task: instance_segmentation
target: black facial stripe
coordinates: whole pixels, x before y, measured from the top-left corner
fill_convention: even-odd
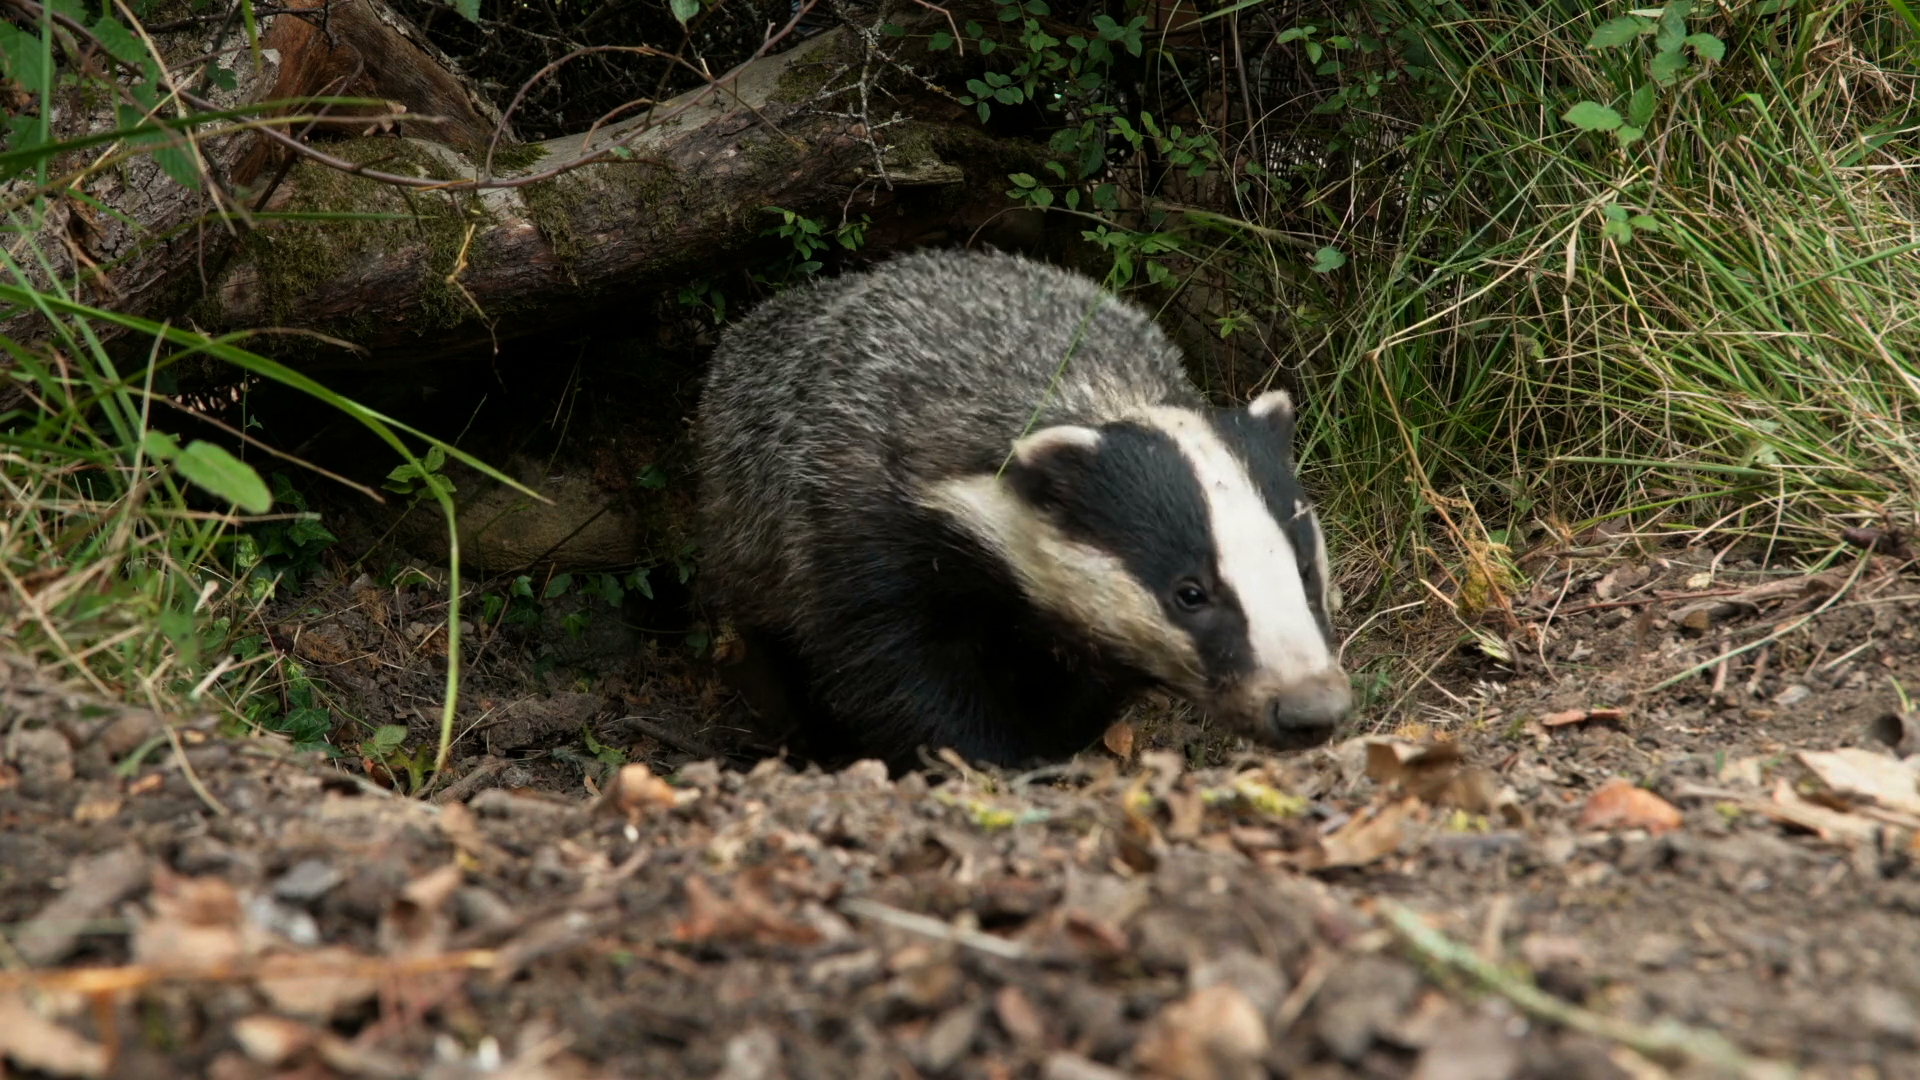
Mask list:
[[[1201,566],[1211,576],[1214,548],[1203,492],[1172,440],[1162,432],[1131,424],[1107,426],[1098,450],[1064,502],[1056,508],[1056,519],[1066,534],[1112,553],[1142,582],[1169,582]]]
[[[1239,598],[1220,579],[1206,493],[1172,436],[1145,424],[1105,425],[1097,451],[1070,459],[1071,483],[1047,487],[1049,502],[1044,511],[1067,536],[1114,555],[1133,578],[1158,600],[1170,626],[1182,627],[1211,677],[1222,682],[1245,673],[1254,662]],[[1210,601],[1199,613],[1180,611],[1172,595],[1175,585],[1191,577],[1208,593]]]

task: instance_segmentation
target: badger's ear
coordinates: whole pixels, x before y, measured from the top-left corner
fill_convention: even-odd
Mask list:
[[[1076,425],[1057,425],[1042,429],[1015,442],[1006,475],[1007,481],[1020,497],[1034,505],[1054,505],[1066,499],[1097,453],[1103,437],[1097,429]]]
[[[1295,427],[1295,410],[1289,394],[1284,390],[1275,389],[1260,395],[1246,407],[1251,417],[1269,427],[1280,446],[1290,449]]]

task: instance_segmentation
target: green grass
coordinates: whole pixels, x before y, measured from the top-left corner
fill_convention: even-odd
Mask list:
[[[1254,228],[1210,259],[1237,288],[1283,314],[1264,343],[1304,384],[1303,464],[1329,504],[1347,595],[1380,599],[1424,576],[1460,598],[1497,561],[1495,541],[1516,550],[1621,515],[1645,530],[1741,532],[1812,561],[1837,550],[1842,526],[1881,523],[1913,527],[1920,490],[1920,187],[1915,181],[1913,28],[1893,9],[1870,3],[1798,5],[1770,15],[1747,3],[1689,22],[1727,43],[1726,58],[1659,87],[1650,76],[1651,39],[1608,50],[1586,46],[1594,26],[1631,10],[1624,4],[1585,11],[1511,0],[1459,6],[1376,0],[1350,22],[1398,45],[1372,53],[1353,49],[1339,83],[1354,87],[1387,72],[1382,92],[1323,121],[1321,137],[1359,148],[1383,132],[1396,137],[1391,152],[1330,154],[1328,167],[1304,170],[1306,198],[1278,199],[1257,188],[1232,209]],[[1626,112],[1638,87],[1650,87],[1655,106],[1643,138],[1622,150],[1612,135],[1579,130],[1562,115],[1586,99]],[[1306,272],[1311,254],[1263,239],[1283,234],[1337,246],[1348,261],[1328,274]],[[1287,130],[1272,120],[1223,132],[1243,151]]]

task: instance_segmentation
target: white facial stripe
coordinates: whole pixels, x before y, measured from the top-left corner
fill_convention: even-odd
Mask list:
[[[1192,469],[1205,497],[1221,580],[1235,593],[1243,610],[1256,671],[1291,679],[1327,670],[1334,663],[1307,597],[1295,549],[1243,466],[1202,415],[1184,410],[1157,407],[1146,414],[1149,422],[1172,438]]]
[[[1171,626],[1159,601],[1138,583],[1114,555],[1067,538],[1047,520],[1035,513],[1001,481],[990,476],[975,476],[941,483],[925,494],[923,503],[953,518],[978,539],[996,551],[1015,572],[1032,603],[1090,631],[1144,669],[1189,695],[1202,693],[1207,685],[1199,658],[1185,634]]]
[[[1323,531],[1315,515],[1308,509],[1308,515],[1313,527],[1315,546],[1313,556],[1315,572],[1322,585],[1323,594],[1329,614],[1337,613],[1341,607],[1342,601],[1340,590],[1331,578],[1330,564]]]

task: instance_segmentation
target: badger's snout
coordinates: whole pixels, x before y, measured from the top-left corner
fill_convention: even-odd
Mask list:
[[[1273,741],[1287,748],[1318,745],[1329,740],[1336,725],[1352,711],[1353,699],[1350,682],[1345,672],[1337,667],[1282,686],[1270,698],[1266,705],[1266,725]]]
[[[1349,715],[1353,706],[1353,696],[1347,674],[1336,666],[1311,675],[1287,679],[1259,678],[1247,682],[1225,702],[1216,700],[1216,716],[1223,711],[1243,735],[1282,750],[1303,749],[1328,742],[1336,726]]]

